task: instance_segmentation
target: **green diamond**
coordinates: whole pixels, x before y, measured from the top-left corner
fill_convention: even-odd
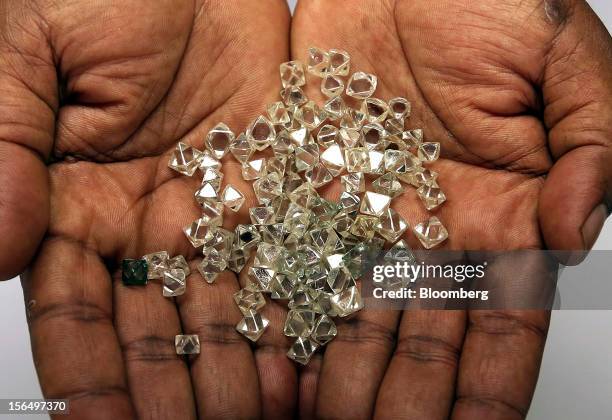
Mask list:
[[[147,285],[147,278],[148,266],[147,262],[143,259],[136,260],[132,259],[124,259],[122,262],[122,278],[123,284],[128,286],[137,285]]]

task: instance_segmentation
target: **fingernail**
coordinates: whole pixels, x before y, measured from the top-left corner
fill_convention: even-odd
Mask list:
[[[581,231],[585,248],[589,250],[593,247],[600,233],[607,218],[607,208],[605,204],[601,204],[595,207],[583,225]]]

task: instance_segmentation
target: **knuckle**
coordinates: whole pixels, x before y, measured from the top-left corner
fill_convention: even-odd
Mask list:
[[[405,357],[420,363],[427,363],[434,362],[446,364],[454,368],[458,365],[460,354],[460,349],[445,339],[428,335],[410,335],[399,337],[398,344],[394,356]]]
[[[173,346],[169,345],[173,338],[163,337],[155,335],[146,335],[125,343],[121,347],[126,361],[131,362],[137,361],[148,362],[155,362],[174,361],[179,360],[174,350]]]
[[[357,316],[338,325],[338,334],[334,341],[342,341],[356,343],[362,343],[385,348],[395,346],[397,332],[393,329],[373,321],[367,320],[361,317]]]
[[[530,316],[530,312],[492,311],[483,311],[482,313],[472,314],[470,318],[470,328],[473,332],[477,332],[490,335],[536,335],[540,340],[545,340],[547,333],[547,322],[540,320],[533,316]]]

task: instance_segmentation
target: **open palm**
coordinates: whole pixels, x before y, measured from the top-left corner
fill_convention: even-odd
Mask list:
[[[60,6],[41,1],[36,10],[2,3],[2,10],[15,24],[3,28],[0,84],[5,90],[0,106],[11,114],[0,121],[2,166],[0,176],[12,181],[2,188],[9,204],[0,203],[3,237],[15,239],[0,244],[0,268],[3,278],[20,271],[38,251],[23,280],[36,365],[45,397],[71,399],[71,414],[77,418],[101,416],[176,418],[290,417],[298,410],[302,417],[346,418],[387,417],[424,418],[523,418],[534,390],[549,317],[541,312],[366,312],[340,325],[337,338],[301,372],[284,355],[289,344],[281,332],[285,309],[272,305],[265,308],[272,325],[253,349],[233,330],[240,317],[231,295],[240,287],[235,275],[225,272],[211,287],[193,275],[186,294],[175,301],[162,297],[160,287],[126,288],[121,284],[118,262],[160,250],[185,255],[193,265],[199,258],[180,230],[200,215],[192,195],[200,180],[180,177],[167,168],[168,155],[180,139],[201,148],[205,133],[221,120],[239,132],[278,95],[278,64],[289,59],[289,14],[282,0],[220,2],[132,1],[73,2]],[[291,52],[302,60],[309,45],[350,51],[354,69],[372,72],[381,78],[376,97],[406,96],[414,103],[410,124],[424,128],[427,137],[442,142],[443,158],[435,164],[449,201],[437,212],[452,234],[445,246],[452,249],[589,248],[581,231],[592,209],[604,200],[612,118],[609,34],[597,26],[595,36],[574,47],[584,28],[599,25],[581,2],[566,8],[556,2],[480,2],[373,1],[335,2],[316,0],[300,3],[292,25]],[[170,343],[179,332],[199,334],[203,354],[187,362],[177,357]],[[426,218],[413,193],[405,194],[401,213],[412,225]],[[238,165],[228,159],[224,164],[225,181],[245,192],[251,188],[241,179]],[[225,219],[226,228],[248,220],[245,203],[241,212]],[[589,96],[575,91],[587,82]],[[54,161],[46,169],[39,157]],[[23,24],[37,29],[23,32]],[[567,186],[569,177],[580,181]]]
[[[584,2],[482,1],[366,1],[342,2],[311,1],[299,3],[292,25],[292,50],[298,59],[310,44],[326,49],[339,45],[352,53],[354,67],[380,76],[378,95],[385,100],[398,95],[412,99],[413,109],[409,124],[413,128],[424,127],[427,138],[442,142],[442,159],[436,163],[440,184],[449,200],[436,212],[451,232],[446,247],[454,250],[553,249],[580,249],[592,247],[591,231],[586,241],[581,233],[589,214],[605,197],[601,184],[611,173],[599,162],[610,161],[610,132],[612,80],[611,73],[597,70],[612,65],[609,36]],[[339,325],[337,339],[330,343],[317,370],[319,377],[315,404],[317,415],[324,418],[448,418],[524,418],[534,390],[548,326],[548,313],[535,311],[409,311],[401,313],[365,311],[349,322]],[[414,193],[398,197],[395,208],[413,225],[427,218]],[[597,28],[590,43],[576,39],[580,24]],[[576,72],[583,71],[591,77],[588,95],[574,90],[581,77]],[[568,91],[576,92],[571,102],[567,100]],[[410,245],[419,246],[413,236]]]

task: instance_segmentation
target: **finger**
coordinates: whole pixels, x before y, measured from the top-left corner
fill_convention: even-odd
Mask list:
[[[316,418],[316,400],[317,396],[318,380],[320,373],[323,355],[315,353],[308,364],[302,368],[299,377],[299,403],[299,418],[304,419],[309,419]]]
[[[397,311],[366,310],[359,311],[352,319],[337,321],[337,336],[326,346],[317,387],[318,392],[316,405],[317,417],[328,418],[369,418],[373,414],[378,390],[382,381],[395,345],[396,331],[399,316]]]
[[[612,66],[612,38],[585,2],[551,2],[553,20],[557,25],[557,31],[546,61],[542,86],[545,102],[545,122],[549,130],[550,150],[557,161],[546,180],[541,195],[539,213],[539,219],[546,244],[552,249],[569,250],[590,249],[595,242],[608,214],[612,199],[612,74],[609,70]]]
[[[389,418],[400,419],[447,419],[451,410],[455,389],[455,379],[465,331],[466,315],[464,311],[408,310],[403,313],[399,329],[398,342],[380,389],[376,403],[375,417],[383,419]]]
[[[47,398],[69,399],[70,403],[70,418],[98,418],[102,412],[104,416],[120,419],[130,419],[136,417],[129,395],[119,342],[113,324],[112,285],[110,277],[98,255],[74,241],[56,237],[45,241],[35,262],[23,281],[26,299],[29,308],[28,315],[33,354],[43,394]]]
[[[198,413],[202,418],[256,418],[260,412],[260,396],[257,372],[252,350],[235,329],[241,318],[240,312],[234,302],[233,295],[239,289],[236,277],[227,270],[218,276],[214,284],[207,284],[194,269],[195,273],[187,279],[187,292],[177,299],[184,332],[188,334],[198,334],[201,346],[200,355],[192,359],[190,365],[192,381],[197,403]]]
[[[297,369],[294,362],[288,358],[286,354],[293,340],[284,335],[284,326],[287,315],[287,309],[281,303],[266,296],[266,304],[261,311],[262,316],[269,320],[269,325],[263,334],[254,345],[256,362],[260,386],[263,418],[293,418],[297,405],[298,383]],[[241,272],[239,277],[241,288],[247,284],[248,268],[254,263],[252,258]]]
[[[42,32],[42,23],[36,14],[30,11],[31,7],[23,2],[2,2],[0,6],[0,14],[5,22],[0,29],[0,221],[0,280],[11,278],[23,271],[33,256],[47,227],[49,215],[48,180],[45,162],[52,146],[57,106],[57,87],[53,58],[46,34]],[[24,27],[30,28],[25,32]]]
[[[115,324],[122,351],[128,379],[129,388],[136,411],[139,418],[171,418],[192,419],[196,418],[196,413],[188,367],[183,358],[176,354],[174,343],[175,336],[181,333],[181,325],[174,299],[163,297],[161,280],[151,280],[146,287],[131,287],[122,285],[121,272],[116,272],[113,289],[114,299],[114,314]]]
[[[482,418],[493,419],[522,419],[526,416],[536,384],[549,322],[549,313],[544,311],[469,311],[468,327],[460,360],[455,403],[451,417],[456,420]]]

